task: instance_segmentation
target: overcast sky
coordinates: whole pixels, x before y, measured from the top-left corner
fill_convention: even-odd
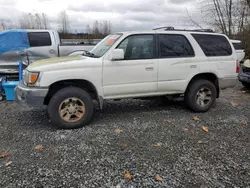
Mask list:
[[[151,29],[160,26],[190,27],[190,23],[187,20],[187,15],[186,10],[188,9],[190,14],[199,21],[199,16],[197,16],[197,11],[194,10],[197,8],[197,0],[0,0],[0,19],[14,20],[17,24],[23,12],[30,13],[46,13],[49,18],[51,28],[57,29],[58,25],[57,23],[59,11],[66,10],[70,19],[70,27],[72,31],[86,31],[86,27],[88,24],[92,25],[95,20],[101,21],[106,19],[112,23],[112,31],[147,29]]]

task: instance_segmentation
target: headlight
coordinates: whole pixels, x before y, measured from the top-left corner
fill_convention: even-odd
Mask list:
[[[24,79],[25,83],[33,85],[31,84],[35,84],[38,79],[39,75],[39,72],[30,72],[26,70],[24,74]]]

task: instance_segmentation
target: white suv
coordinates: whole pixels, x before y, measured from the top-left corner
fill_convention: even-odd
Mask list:
[[[16,89],[16,98],[19,102],[28,104],[32,106],[37,106],[48,105],[48,112],[53,123],[62,128],[78,128],[83,126],[90,122],[94,112],[94,107],[93,100],[98,101],[102,110],[104,100],[112,99],[137,98],[174,95],[178,94],[183,95],[188,106],[195,112],[204,112],[208,110],[212,107],[219,95],[220,88],[226,88],[235,86],[237,78],[238,67],[236,54],[234,49],[228,38],[224,35],[211,32],[179,30],[164,28],[148,31],[122,32],[110,35],[104,39],[90,52],[86,52],[84,55],[78,56],[55,58],[38,61],[32,64],[25,70],[24,79]]]

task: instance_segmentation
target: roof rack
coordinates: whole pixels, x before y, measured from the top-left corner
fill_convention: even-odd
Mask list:
[[[198,29],[194,30],[190,30],[193,31],[206,32],[215,32],[211,29]]]
[[[175,28],[171,26],[167,26],[169,27],[161,27],[153,29],[154,30],[164,29],[167,30],[175,30]]]
[[[153,29],[153,30],[157,30],[164,29],[166,31],[170,30],[175,31],[191,31],[196,32],[194,31],[199,32],[213,32],[211,33],[215,32],[211,29],[196,29],[192,30],[184,29],[175,29],[174,27],[170,26],[166,27],[161,27]]]

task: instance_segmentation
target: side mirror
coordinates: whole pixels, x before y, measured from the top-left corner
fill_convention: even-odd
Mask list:
[[[111,54],[111,59],[112,61],[119,60],[123,60],[124,58],[124,50],[122,49],[114,49]]]

